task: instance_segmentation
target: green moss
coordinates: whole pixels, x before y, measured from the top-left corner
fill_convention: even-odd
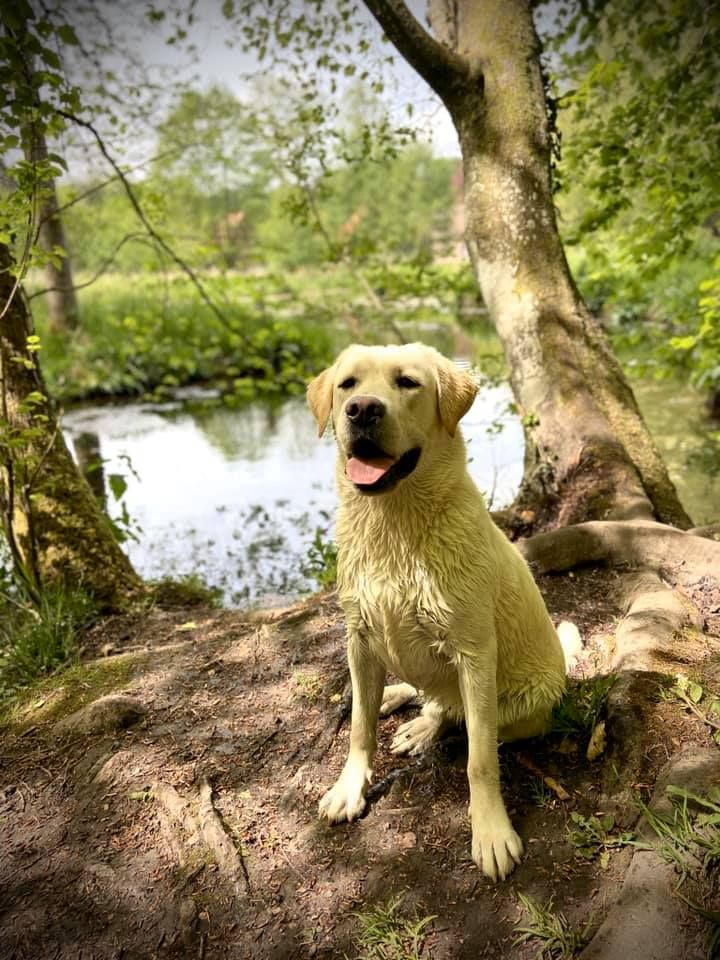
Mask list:
[[[48,724],[68,715],[104,695],[125,687],[139,665],[147,659],[148,654],[126,654],[84,664],[75,665],[56,675],[37,680],[14,697],[0,704],[0,732],[20,733],[32,726]]]

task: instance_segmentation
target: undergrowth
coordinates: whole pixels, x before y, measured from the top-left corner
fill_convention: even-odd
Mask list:
[[[43,591],[37,606],[7,595],[3,602],[0,630],[0,699],[9,697],[41,676],[46,676],[77,659],[79,650],[79,636],[97,615],[97,606],[87,594],[78,589],[63,588]]]
[[[589,735],[601,717],[605,709],[608,695],[616,679],[614,675],[607,675],[578,680],[570,680],[562,699],[554,708],[552,720],[552,732],[568,735]]]
[[[353,960],[419,960],[422,955],[424,940],[434,916],[407,918],[400,913],[403,897],[397,896],[380,905],[366,911],[354,914],[360,928],[356,940],[357,946],[361,951]]]
[[[573,929],[562,913],[553,911],[553,903],[552,899],[543,905],[522,893],[518,893],[519,900],[525,909],[527,918],[516,925],[515,944],[529,943],[537,945],[536,957],[551,960],[571,960],[589,940],[593,919],[580,931]]]

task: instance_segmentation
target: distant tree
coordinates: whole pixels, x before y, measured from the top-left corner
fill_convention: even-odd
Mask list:
[[[64,583],[79,586],[106,604],[116,605],[140,588],[140,581],[116,541],[111,526],[77,468],[65,444],[54,408],[45,388],[37,359],[42,345],[34,332],[21,282],[37,251],[35,242],[47,183],[56,177],[63,164],[58,156],[35,148],[23,155],[23,140],[31,130],[35,146],[63,130],[62,112],[78,107],[78,91],[66,85],[56,52],[47,44],[55,29],[49,21],[36,17],[30,7],[22,2],[0,9],[0,87],[5,95],[0,101],[0,133],[3,150],[14,162],[5,165],[8,189],[0,209],[0,439],[0,518],[19,579],[34,599],[50,584]],[[29,55],[36,59],[37,69],[26,70]],[[73,34],[58,32],[59,39],[71,42]]]

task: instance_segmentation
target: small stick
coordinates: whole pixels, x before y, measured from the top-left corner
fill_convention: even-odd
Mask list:
[[[521,753],[517,753],[516,756],[517,761],[536,776],[562,801],[570,800],[570,794],[552,777],[543,773],[531,759]]]

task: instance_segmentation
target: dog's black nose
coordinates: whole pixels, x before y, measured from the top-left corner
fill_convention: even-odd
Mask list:
[[[352,424],[361,427],[365,427],[376,423],[384,417],[386,407],[378,398],[371,396],[355,396],[349,400],[346,406],[345,411],[346,416]]]

